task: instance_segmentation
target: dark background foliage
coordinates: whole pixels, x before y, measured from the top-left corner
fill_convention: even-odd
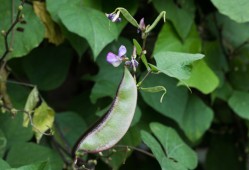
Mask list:
[[[192,62],[187,69],[180,58],[179,63],[180,67],[175,68],[175,77],[166,74],[151,75],[144,81],[143,86],[148,87],[162,85],[168,90],[161,104],[160,101],[161,93],[147,93],[139,90],[138,103],[134,119],[128,132],[116,148],[117,152],[107,157],[102,157],[90,154],[89,158],[98,159],[97,169],[158,169],[183,170],[187,169],[210,170],[240,170],[248,169],[249,71],[249,11],[249,2],[245,0],[201,0],[141,0],[137,1],[129,0],[107,1],[95,0],[54,0],[38,1],[0,0],[0,27],[3,35],[0,39],[1,68],[0,73],[0,87],[2,112],[0,116],[0,169],[16,168],[20,170],[33,169],[72,169],[72,163],[71,150],[81,135],[102,115],[107,111],[114,96],[123,71],[122,67],[116,68],[106,62],[106,54],[111,51],[116,53],[121,44],[125,45],[127,49],[127,57],[131,56],[134,38],[141,44],[141,37],[136,28],[129,23],[122,17],[122,23],[111,23],[104,14],[113,12],[117,7],[125,7],[139,23],[140,19],[144,17],[146,25],[153,22],[161,11],[166,11],[166,22],[160,21],[149,35],[146,43],[147,59],[149,63],[156,64],[157,58],[169,52],[181,52],[186,56],[198,53],[204,54],[205,58]],[[141,62],[137,72],[138,81],[146,74],[146,69]],[[35,110],[30,120],[24,110]],[[181,79],[180,76],[184,76],[189,68],[191,72],[187,79]],[[14,26],[6,40],[6,33],[12,24]],[[165,65],[173,59],[169,57],[160,65]],[[25,17],[14,25],[15,19],[19,17]],[[143,153],[138,150],[153,154],[154,158]],[[34,124],[24,128],[26,115],[26,124]],[[39,91],[31,91],[35,85]],[[52,130],[54,135],[45,135]],[[126,146],[130,146],[132,151],[128,151]],[[18,11],[23,2],[23,9]],[[103,155],[109,155],[108,151]],[[16,110],[17,114],[13,115]]]

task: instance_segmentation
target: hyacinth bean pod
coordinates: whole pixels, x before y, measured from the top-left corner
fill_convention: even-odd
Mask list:
[[[75,149],[75,154],[76,156],[83,152],[84,153],[97,153],[110,148],[120,141],[120,140],[125,134],[128,130],[133,118],[135,111],[137,100],[137,89],[136,82],[127,67],[125,67],[123,76],[115,97],[110,108],[107,112],[94,127],[85,134],[78,143]]]

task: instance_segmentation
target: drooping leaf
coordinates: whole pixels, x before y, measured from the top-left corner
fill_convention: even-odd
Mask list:
[[[211,0],[214,5],[218,8],[219,12],[225,15],[226,15],[235,21],[239,23],[244,23],[249,21],[249,10],[248,12],[249,5],[249,1],[245,0],[235,0],[237,1],[231,0],[225,0],[227,1],[219,0]]]
[[[154,56],[157,63],[157,66],[156,66],[158,70],[171,77],[178,78],[176,79],[182,80],[187,79],[190,77],[190,73],[191,69],[189,65],[195,61],[200,59],[204,57],[204,55],[200,54],[179,53],[177,53],[179,52],[159,52],[154,54],[156,55]]]
[[[192,71],[189,79],[183,81],[190,87],[193,87],[199,90],[203,93],[206,94],[210,93],[216,89],[218,87],[219,83],[219,79],[206,63],[204,60],[200,60],[193,63]]]
[[[39,101],[39,93],[36,87],[34,87],[30,93],[27,100],[25,105],[24,110],[30,113],[30,116],[33,112],[31,111],[33,111]],[[24,114],[23,126],[26,127],[28,127],[29,121],[29,116],[26,114]]]
[[[25,18],[26,24],[24,24],[18,23],[14,29],[13,28],[14,34],[12,39],[11,33],[8,39],[9,40],[8,42],[13,50],[10,55],[8,59],[10,59],[14,57],[20,57],[25,55],[30,52],[33,48],[37,47],[43,39],[45,35],[45,30],[43,25],[39,19],[34,13],[32,6],[28,5],[25,5],[22,12],[24,14]],[[2,11],[0,15],[0,22],[1,20],[0,30],[5,30],[6,32],[9,27],[10,29],[12,19],[12,15],[16,16],[20,2],[15,1],[15,3],[11,1],[3,1],[0,7],[0,11]],[[3,54],[5,49],[4,42],[4,37],[0,35],[0,54]],[[18,27],[23,29],[23,31],[17,31]],[[11,11],[12,9],[12,4],[13,6],[13,12]]]
[[[238,116],[245,119],[249,120],[249,93],[240,91],[234,91],[231,97],[229,98],[228,103],[229,105]]]
[[[30,80],[33,84],[37,85],[38,89],[47,90],[51,90],[58,87],[59,86],[63,83],[66,78],[70,64],[72,54],[72,50],[62,45],[57,47],[50,46],[43,49],[44,48],[38,48],[32,51],[29,55],[24,58],[24,68],[27,75]]]
[[[52,128],[54,120],[55,114],[54,110],[47,105],[45,101],[42,101],[41,105],[39,107],[34,110],[33,119],[33,131],[35,131],[35,134],[37,142],[39,143],[40,140],[44,133],[48,130]]]
[[[64,40],[64,37],[59,26],[54,22],[46,9],[45,2],[40,2],[34,1],[33,3],[34,11],[39,18],[40,18],[44,25],[46,29],[46,33],[45,36],[48,40],[49,42],[54,44],[57,45],[61,44]]]
[[[7,156],[7,161],[10,165],[11,167],[15,168],[29,164],[32,164],[37,163],[43,161],[48,161],[49,166],[46,166],[46,170],[52,169],[50,170],[56,170],[63,169],[63,162],[60,156],[53,150],[49,148],[39,145],[32,143],[20,143],[18,144],[17,144],[12,147],[11,148]]]
[[[194,2],[193,0],[184,1],[184,0],[177,1],[177,3],[174,2],[176,1],[171,0],[165,1],[157,0],[153,0],[153,4],[158,12],[165,11],[167,12],[167,17],[173,24],[178,34],[181,38],[181,39],[185,40],[185,39],[189,33],[194,20],[195,7]]]
[[[157,100],[161,97],[160,94],[155,93],[151,93],[141,92],[143,98],[147,104],[160,113],[176,121],[181,128],[187,136],[193,143],[199,140],[205,132],[210,126],[213,118],[213,113],[211,109],[206,105],[198,98],[192,95],[188,95],[187,89],[183,87],[177,87],[177,81],[171,78],[164,75],[150,75],[143,83],[144,86],[162,85],[167,88],[167,93],[164,97],[164,101],[165,102],[161,103]]]
[[[60,18],[62,22],[66,27],[68,30],[79,35],[87,40],[93,52],[94,58],[95,59],[96,59],[101,50],[109,43],[114,40],[117,36],[118,35],[116,26],[110,26],[115,23],[110,24],[108,20],[104,14],[96,10],[78,5],[67,5],[60,10],[59,15]]]

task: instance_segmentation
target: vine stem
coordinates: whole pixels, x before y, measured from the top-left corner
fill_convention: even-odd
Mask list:
[[[14,21],[6,32],[2,31],[2,33],[4,37],[5,51],[0,59],[0,63],[2,63],[3,60],[7,57],[8,53],[12,51],[9,46],[8,41],[9,34],[11,33],[13,29],[16,25],[17,23],[21,21],[22,17],[21,14],[23,6],[24,6],[25,0],[22,0],[18,10],[18,12]]]
[[[139,152],[146,155],[151,157],[154,158],[156,157],[152,154],[142,149],[140,149],[136,147],[124,145],[117,145],[114,147],[123,148],[129,148]]]

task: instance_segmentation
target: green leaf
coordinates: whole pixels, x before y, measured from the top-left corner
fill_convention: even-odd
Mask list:
[[[217,39],[216,41],[205,41],[203,46],[203,50],[205,57],[205,59],[204,59],[208,66],[216,73],[218,73],[222,71],[227,72],[229,70],[228,63],[228,62],[225,55],[224,54],[223,50],[222,52],[222,48],[219,43]]]
[[[84,7],[80,5],[67,5],[62,8],[59,13],[59,16],[63,23],[69,31],[73,32],[86,39],[90,46],[93,52],[94,58],[95,59],[103,48],[117,37],[118,33],[117,28],[111,25],[115,23],[110,23],[104,14],[96,10],[89,8]]]
[[[70,43],[77,53],[79,57],[83,57],[82,56],[86,51],[89,47],[89,46],[86,40],[78,35],[74,33],[70,32],[65,28],[62,26],[61,25],[63,33],[66,37]]]
[[[180,52],[158,52],[154,55],[157,65],[157,69],[169,76],[172,77],[176,78],[180,80],[188,79],[190,76],[190,70],[191,70],[189,66],[191,63],[204,57],[204,55],[200,54],[178,53]]]
[[[240,48],[240,49],[237,53],[230,61],[230,71],[228,75],[228,79],[229,79],[231,84],[233,87],[234,88],[238,90],[247,91],[249,90],[249,57],[248,59],[249,53],[249,45],[247,45],[245,46]]]
[[[123,67],[121,66],[115,68],[110,64],[106,61],[106,55],[110,50],[114,53],[118,53],[119,48],[122,44],[126,46],[127,50],[127,56],[129,56],[132,52],[132,44],[126,39],[119,39],[119,41],[113,43],[107,46],[101,53],[97,60],[97,63],[100,69],[97,75],[93,77],[95,83],[90,96],[91,101],[94,103],[100,98],[102,97],[109,96],[114,97],[123,73]]]
[[[24,58],[24,68],[26,73],[28,77],[32,83],[38,86],[38,89],[45,90],[50,90],[54,89],[58,87],[63,83],[67,76],[71,60],[72,52],[69,48],[62,45],[57,47],[51,46],[49,46],[45,48],[38,48],[32,51],[28,56]]]
[[[7,144],[7,140],[5,136],[5,135],[1,129],[0,130],[0,158],[1,158],[4,156]],[[1,164],[0,162],[0,166],[1,168]],[[1,159],[0,160],[1,162]]]
[[[85,131],[87,129],[87,125],[85,121],[79,115],[74,112],[67,111],[69,112],[64,112],[56,114],[56,123],[62,134],[71,147],[73,147],[79,138]]]
[[[159,123],[150,123],[150,127],[153,133],[156,137],[159,140],[160,144],[158,142],[153,136],[148,133],[144,131],[141,131],[141,135],[142,139],[148,147],[150,147],[153,153],[161,166],[162,170],[183,170],[194,169],[197,165],[197,156],[195,152],[188,146],[184,143],[175,130],[169,127],[167,127]]]
[[[26,102],[24,110],[28,112],[30,112],[31,115],[34,108],[35,108],[39,101],[39,93],[36,87],[34,87],[30,93]],[[29,116],[26,114],[24,114],[24,118],[23,125],[24,127],[28,127],[29,121]]]
[[[211,0],[215,7],[218,8],[219,12],[225,15],[226,15],[233,20],[240,23],[244,23],[249,21],[249,10],[248,12],[249,5],[249,1],[247,0],[235,0],[237,1],[231,0],[225,0],[227,1],[219,0]]]
[[[18,143],[23,142],[30,140],[33,135],[32,131],[30,127],[26,128],[22,126],[23,120],[23,115],[21,114],[17,114],[14,119],[10,117],[10,115],[5,114],[0,116],[0,128],[4,133],[7,140],[7,147],[5,148],[8,148],[13,145]]]
[[[1,170],[5,170],[10,168],[9,164],[7,162],[0,158],[0,168]]]
[[[224,82],[226,83],[223,83],[223,85],[215,90],[212,94],[212,99],[215,99],[216,97],[225,101],[228,101],[231,96],[233,92],[233,90],[231,86],[228,82]]]
[[[242,43],[246,42],[249,38],[249,32],[247,31],[249,27],[249,23],[238,23],[219,13],[218,12],[215,16],[217,20],[217,24],[220,25],[222,25],[222,36],[225,41],[226,39],[226,46],[229,46],[226,48],[232,48],[240,46]],[[210,18],[210,25],[213,24],[213,18]],[[217,29],[216,32],[215,32],[217,37],[219,36],[218,33]],[[231,47],[231,45],[233,46],[235,47]],[[237,36],[234,36],[235,35]]]
[[[37,163],[23,166],[16,168],[11,168],[8,170],[47,170],[48,168],[48,163],[46,160],[45,162]]]
[[[60,157],[55,151],[43,146],[38,145],[33,143],[19,143],[11,148],[7,156],[7,161],[11,166],[15,168],[29,164],[32,164],[37,163],[43,161],[48,161],[49,165],[50,166],[47,166],[46,170],[56,170],[63,169],[63,162]]]
[[[45,30],[43,25],[39,19],[34,13],[32,6],[28,5],[24,5],[23,11],[22,11],[25,17],[25,22],[26,20],[27,24],[23,24],[19,23],[16,26],[13,30],[14,36],[12,42],[11,33],[8,39],[8,43],[9,43],[11,48],[13,48],[13,52],[9,55],[9,59],[13,58],[14,57],[20,57],[25,55],[30,52],[33,48],[37,47],[43,39],[45,35]],[[0,22],[1,20],[0,30],[5,30],[6,32],[9,27],[10,29],[12,19],[12,15],[16,16],[20,2],[4,1],[3,1],[0,7],[0,11],[2,11],[0,15]],[[5,49],[3,36],[0,36],[0,54],[3,54]],[[23,33],[15,29],[19,27],[24,29]],[[14,9],[13,13],[11,12],[12,8],[12,3],[14,3]]]
[[[166,23],[168,24],[164,24],[158,36],[153,53],[157,53],[162,51],[166,52],[167,51],[184,52],[189,53],[197,53],[201,52],[202,43],[198,32],[196,26],[193,25],[190,30],[190,32],[186,38],[185,41],[182,41],[176,33],[170,23]]]
[[[185,82],[189,87],[193,87],[199,90],[203,93],[206,94],[210,93],[215,90],[218,86],[219,84],[219,80],[217,76],[215,74],[205,62],[204,60],[200,60],[193,63],[192,71],[189,79],[188,80],[184,80],[184,84]]]
[[[175,130],[169,127],[167,127],[159,123],[152,123],[151,122],[150,127],[152,131],[158,139],[162,145],[166,154],[168,158],[172,158],[173,159],[187,169],[194,169],[197,165],[197,156],[195,152],[188,146],[184,143]]]
[[[185,113],[183,114],[181,119],[178,123],[179,125],[183,130],[188,138],[193,142],[198,141],[203,135],[210,127],[214,116],[214,114],[211,108],[206,105],[201,99],[194,95],[191,95],[188,100],[188,101],[187,105],[185,109]]]
[[[167,93],[164,98],[164,102],[162,103],[158,102],[159,97],[160,99],[160,94],[154,93],[146,93],[141,91],[142,96],[146,103],[154,109],[163,115],[175,120],[187,136],[193,143],[199,140],[205,132],[210,126],[213,118],[213,113],[211,109],[206,105],[198,98],[192,95],[190,97],[186,88],[182,87],[176,87],[177,81],[171,78],[164,75],[150,75],[143,83],[144,86],[151,86],[160,84],[167,88]]]
[[[228,103],[229,105],[238,116],[245,119],[249,120],[249,93],[240,91],[234,91],[232,95],[229,99]]]
[[[167,12],[167,17],[173,24],[178,34],[183,40],[186,38],[190,31],[194,20],[195,8],[194,1],[192,0],[185,1],[183,0],[177,1],[178,5],[178,7],[174,0],[163,1],[159,0],[153,0],[153,4],[158,12],[165,11]]]
[[[57,2],[56,2],[53,0],[47,0],[46,3],[47,10],[48,10],[51,15],[51,17],[52,17],[54,21],[59,22],[60,22],[59,14],[58,14],[64,6],[68,6],[69,2],[71,4],[76,4],[78,5],[84,3],[80,0],[76,0],[72,1],[68,0],[61,0]]]
[[[33,131],[35,131],[35,134],[37,142],[39,143],[40,140],[44,133],[48,130],[52,128],[54,120],[55,114],[54,110],[47,105],[45,101],[43,101],[40,106],[36,109],[35,110],[33,116]]]
[[[165,157],[166,159],[166,156],[160,144],[151,134],[147,132],[142,130],[141,133],[141,137],[144,143],[151,149],[154,156],[155,156],[162,168],[163,169],[165,168],[162,166],[164,159]]]

